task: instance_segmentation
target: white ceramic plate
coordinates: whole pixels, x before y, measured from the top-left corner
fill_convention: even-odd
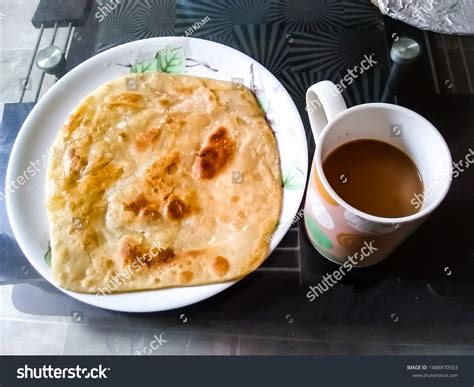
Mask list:
[[[134,71],[161,71],[181,73],[242,83],[254,90],[277,139],[284,183],[284,197],[281,219],[271,241],[269,253],[274,250],[290,227],[297,212],[304,193],[308,161],[306,138],[302,121],[292,99],[282,85],[268,70],[248,56],[236,50],[214,42],[193,38],[161,37],[133,42],[112,48],[93,57],[78,66],[68,73],[49,90],[34,108],[24,123],[14,144],[7,171],[7,183],[15,181],[16,189],[10,184],[11,190],[6,190],[6,206],[13,231],[22,250],[36,270],[51,283],[56,286],[45,258],[45,254],[48,248],[49,234],[45,194],[47,154],[59,130],[77,104],[88,94],[104,83]],[[135,312],[159,311],[181,307],[206,299],[231,286],[236,281],[219,284],[134,292],[100,297],[61,290],[78,300],[103,308],[120,311]]]

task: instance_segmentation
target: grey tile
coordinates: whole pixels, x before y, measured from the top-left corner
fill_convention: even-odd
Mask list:
[[[333,343],[325,341],[321,342],[317,341],[303,341],[287,339],[254,338],[240,337],[240,355],[469,355],[474,353],[473,348],[458,346],[448,346],[398,345],[378,343],[342,343],[344,342]]]
[[[31,20],[37,7],[39,0],[25,0],[17,1],[7,0],[2,4],[0,12],[1,12],[5,15],[2,19],[1,25],[3,25],[2,32],[0,36],[0,47],[4,49],[29,49],[33,48],[38,31],[32,24]]]
[[[0,102],[18,102],[21,90],[21,79],[25,78],[29,61],[33,52],[32,48],[23,50],[1,50],[0,61],[0,71],[2,74],[0,81]],[[31,79],[25,95],[34,95],[33,91],[36,87],[38,83],[38,79]]]
[[[187,355],[237,355],[238,338],[234,336],[213,335],[195,334],[191,334],[186,352]]]
[[[474,348],[465,346],[453,345],[432,345],[430,346],[404,346],[400,348],[399,353],[395,353],[398,355],[425,355],[430,356],[437,355],[441,356],[462,355],[474,355]]]
[[[319,355],[328,353],[331,346],[331,344],[320,342],[285,340],[265,338],[240,337],[240,355]]]
[[[33,53],[32,49],[26,50],[0,50],[0,72],[2,76],[0,80],[0,102],[18,102],[22,88],[22,82],[25,81],[30,60]],[[29,102],[33,101],[39,86],[42,72],[33,66],[29,81],[24,98],[23,102]],[[56,81],[54,76],[46,74],[43,81],[40,96],[41,97]]]
[[[135,351],[135,354],[140,355],[152,355],[156,356],[165,355],[186,355],[186,348],[189,341],[189,335],[185,334],[171,333],[164,331],[150,331],[143,334],[143,345]]]
[[[5,320],[15,320],[37,322],[47,322],[64,323],[71,322],[69,316],[41,315],[35,314],[25,313],[17,309],[13,301],[13,287],[24,286],[30,286],[26,284],[21,285],[17,284],[15,285],[6,285],[0,286],[0,319]]]
[[[424,345],[398,345],[379,343],[346,343],[342,342],[334,343],[324,341],[320,342],[316,341],[287,340],[263,338],[256,338],[240,337],[240,355],[396,355],[470,355],[474,354],[474,349],[469,347],[460,346]]]
[[[144,343],[144,335],[142,331],[112,328],[110,327],[102,327],[78,323],[76,324],[69,324],[67,330],[63,353],[66,355],[129,355],[136,354],[137,350],[143,347]]]
[[[377,343],[373,344],[362,343],[358,344],[349,344],[347,355],[410,355],[415,356],[444,355],[470,355],[474,354],[474,349],[468,347],[453,345],[403,345],[383,344]]]
[[[0,12],[4,15],[0,23],[0,72],[2,76],[0,80],[0,102],[18,102],[21,91],[20,82],[26,77],[36,41],[39,35],[39,30],[34,28],[31,23],[31,19],[37,7],[39,0],[8,0],[4,3],[0,4]],[[37,69],[34,64],[30,78],[30,85],[25,94],[24,101],[27,102],[33,101],[39,84],[42,72]],[[39,46],[39,50],[49,45],[53,34],[53,28],[45,29]],[[67,33],[67,28],[59,28],[56,37],[55,44],[62,49],[66,39]],[[55,83],[55,77],[50,75],[45,75],[43,86],[41,90],[40,97]]]
[[[347,355],[413,355],[420,355],[424,354],[424,349],[420,346],[412,346],[396,345],[376,343],[372,344],[364,343],[357,344],[352,343],[347,346]]]
[[[30,322],[14,320],[0,320],[0,353],[8,355],[61,355],[63,347],[66,333],[66,325],[62,324],[41,322]]]

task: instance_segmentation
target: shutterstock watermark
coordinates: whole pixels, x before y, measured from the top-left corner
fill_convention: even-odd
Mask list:
[[[447,174],[443,175],[438,179],[433,182],[428,186],[424,189],[423,193],[414,195],[410,202],[414,207],[417,210],[423,206],[423,203],[439,190],[446,185],[447,182],[456,179],[467,169],[474,163],[474,151],[470,147],[467,153],[464,158],[456,162],[454,162],[451,170],[451,174]]]
[[[368,242],[366,240],[360,250],[353,255],[348,256],[347,259],[342,266],[331,274],[325,274],[322,281],[313,286],[309,286],[309,290],[306,295],[306,296],[311,303],[318,297],[323,294],[339,282],[349,272],[366,258],[379,250],[374,246],[375,240]]]
[[[0,202],[5,200],[5,195],[6,191],[12,193],[19,189],[38,173],[39,171],[47,165],[49,157],[50,151],[48,150],[41,158],[34,161],[30,161],[30,165],[24,170],[22,174],[18,176],[12,181],[6,182],[5,187],[5,193],[0,191]]]
[[[350,69],[348,69],[346,74],[336,85],[336,90],[327,91],[325,96],[328,100],[336,97],[341,94],[360,76],[372,68],[376,66],[379,62],[375,61],[374,57],[376,53],[372,53],[369,57],[366,53],[358,66],[357,65]],[[322,107],[322,105],[319,99],[316,98],[308,102],[310,106],[306,106],[307,114],[311,114],[318,109]]]
[[[117,287],[117,286],[130,281],[134,274],[139,271],[142,267],[146,266],[156,257],[164,250],[160,246],[153,243],[154,247],[150,249],[150,253],[146,253],[141,256],[137,257],[133,263],[125,268],[121,271],[116,273],[106,286],[102,288],[96,293],[96,297],[103,297],[107,295],[112,293]]]
[[[104,367],[99,363],[98,367],[88,368],[82,367],[78,365],[75,367],[53,367],[51,364],[40,367],[31,367],[25,364],[23,367],[17,368],[17,379],[107,379],[108,377],[106,372],[110,371],[110,368]]]
[[[167,341],[161,337],[165,335],[162,333],[158,336],[155,334],[150,342],[148,346],[144,347],[141,349],[136,351],[137,355],[148,355],[156,351],[163,346],[163,344],[167,343]]]
[[[112,11],[116,9],[117,5],[118,5],[122,4],[122,0],[106,0],[102,6],[98,6],[98,10],[95,14],[95,16],[101,23],[105,18],[105,17],[111,13]]]

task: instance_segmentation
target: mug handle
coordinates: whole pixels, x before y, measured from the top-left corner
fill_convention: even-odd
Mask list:
[[[332,81],[322,81],[313,85],[307,90],[306,97],[306,110],[307,110],[314,139],[316,143],[322,131],[326,125],[334,119],[338,114],[347,109],[347,106],[338,87]]]

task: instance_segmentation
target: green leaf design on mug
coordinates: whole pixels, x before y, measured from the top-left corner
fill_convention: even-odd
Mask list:
[[[283,174],[283,185],[284,189],[291,190],[296,190],[303,189],[305,184],[304,179],[303,181],[304,176],[304,172],[296,166],[293,165],[287,169],[283,171],[282,176]]]
[[[304,219],[306,219],[308,230],[310,233],[312,238],[322,247],[326,249],[331,249],[333,246],[332,242],[329,239],[324,233],[318,226],[314,220],[310,217],[308,216]]]
[[[157,52],[154,58],[148,59],[135,63],[130,70],[131,73],[147,73],[152,72],[175,73],[183,73],[186,65],[186,58],[184,48],[180,47],[174,48],[168,46]]]

